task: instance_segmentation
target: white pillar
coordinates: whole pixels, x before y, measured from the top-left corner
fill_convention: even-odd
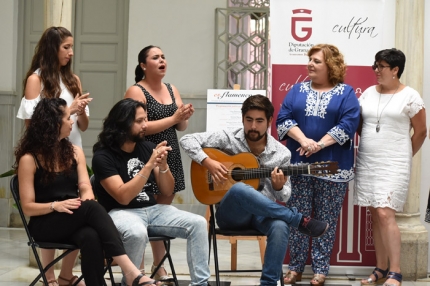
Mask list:
[[[403,213],[396,214],[396,218],[401,232],[401,271],[405,280],[415,280],[421,278],[426,278],[428,265],[428,236],[427,231],[420,221],[420,187],[421,175],[420,171],[421,163],[421,151],[414,156],[412,164],[412,170],[408,196]],[[406,56],[406,62],[405,71],[402,75],[401,82],[415,89],[422,95],[423,77],[424,35],[424,0],[396,0],[396,25],[395,29],[396,33],[395,47],[403,51]],[[389,239],[388,234],[386,239]]]
[[[45,15],[44,24],[45,28],[53,26],[61,26],[66,28],[70,31],[72,31],[72,0],[45,0]]]

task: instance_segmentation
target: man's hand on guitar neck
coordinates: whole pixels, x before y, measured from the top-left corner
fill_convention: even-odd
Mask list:
[[[273,171],[271,173],[271,179],[272,187],[274,190],[278,191],[282,190],[283,186],[284,186],[288,179],[288,177],[286,176],[284,176],[283,171],[277,167],[275,167]]]
[[[209,172],[212,176],[213,182],[216,184],[221,184],[224,182],[223,181],[227,180],[226,175],[228,174],[228,170],[226,166],[225,166],[221,163],[208,157],[202,161],[202,165],[206,168],[207,168]]]

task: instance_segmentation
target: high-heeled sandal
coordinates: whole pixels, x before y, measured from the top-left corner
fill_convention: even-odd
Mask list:
[[[284,278],[284,283],[287,284],[295,284],[297,282],[302,280],[302,274],[301,272],[297,272],[293,273],[293,272],[289,270],[285,275]]]
[[[48,286],[59,286],[58,281],[54,279],[55,280],[49,280],[48,282]]]
[[[161,285],[160,281],[152,280],[151,280],[144,282],[140,283],[140,279],[144,276],[143,274],[139,274],[134,280],[132,283],[132,286],[140,286],[149,285],[153,284],[158,286]]]
[[[65,279],[64,277],[58,276],[58,279],[60,279],[67,282],[69,284],[59,284],[59,286],[70,286],[74,285],[74,284],[79,277],[77,276],[72,276],[72,278],[70,279]]]
[[[395,280],[399,282],[399,285],[385,282],[383,285],[384,286],[401,286],[402,282],[402,274],[394,272],[388,272],[387,279],[391,279]]]
[[[383,270],[377,267],[375,267],[371,275],[374,275],[375,279],[374,281],[369,275],[369,277],[365,282],[361,281],[361,285],[366,285],[364,286],[383,284],[386,280],[389,269]],[[377,272],[378,272],[382,275],[381,276],[380,278]]]
[[[325,276],[321,274],[314,274],[314,275],[310,282],[310,285],[315,286],[322,286],[324,285],[326,276]]]
[[[168,273],[163,264],[163,265],[161,265],[157,272],[158,273],[155,273],[153,278],[156,280],[161,281],[162,281],[164,285],[174,285],[174,279],[171,277],[170,277]],[[161,268],[162,269],[165,271],[166,275],[159,275],[158,272]],[[157,266],[156,265],[152,265],[151,269],[151,273],[153,273]]]

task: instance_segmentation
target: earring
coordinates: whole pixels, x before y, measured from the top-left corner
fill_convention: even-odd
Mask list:
[[[146,69],[147,68],[143,68],[144,72]],[[393,78],[394,80],[394,77]]]
[[[394,75],[392,79],[393,79],[394,81],[395,77]]]

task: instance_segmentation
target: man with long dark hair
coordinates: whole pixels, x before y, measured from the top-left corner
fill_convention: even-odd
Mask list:
[[[122,237],[126,252],[135,265],[139,267],[143,256],[149,233],[153,235],[162,235],[187,239],[187,257],[192,285],[207,285],[210,274],[208,258],[207,222],[202,216],[179,210],[171,205],[157,204],[152,194],[157,191],[170,196],[173,192],[175,182],[167,163],[168,152],[172,149],[165,140],[157,145],[144,140],[147,119],[146,104],[130,99],[123,99],[113,107],[104,121],[103,128],[93,149],[94,155],[92,163],[95,179],[95,190],[99,201],[109,213]]]

